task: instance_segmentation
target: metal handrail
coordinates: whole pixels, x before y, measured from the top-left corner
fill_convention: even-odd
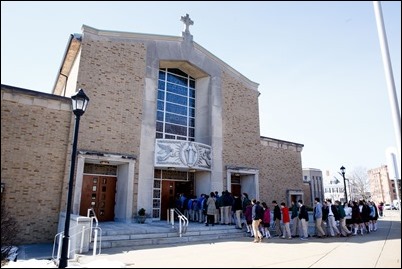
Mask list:
[[[176,213],[178,217],[179,223],[179,236],[182,237],[182,234],[186,233],[189,222],[188,218],[183,215],[178,208],[170,208],[172,209],[168,209],[168,221],[169,223],[169,218],[173,229],[175,224],[174,219],[174,214]],[[169,213],[170,211],[170,215]]]
[[[72,237],[78,236],[81,232],[80,240],[80,244],[79,253],[83,253],[83,246],[85,238],[85,231],[90,230],[89,243],[94,241],[93,251],[93,255],[99,255],[101,252],[101,241],[102,231],[100,227],[98,227],[99,222],[93,209],[94,208],[90,208],[87,212],[87,217],[77,217],[77,224],[81,219],[89,217],[91,219],[90,228],[83,226],[81,231],[79,231],[69,236]],[[64,231],[63,231],[56,234],[54,238],[53,248],[52,253],[52,259],[56,259],[59,260],[61,256],[62,242]],[[68,249],[68,257],[70,252],[70,239],[68,243],[69,244]],[[75,229],[78,225],[78,224],[70,228],[70,231]],[[99,250],[96,254],[97,245],[99,242]],[[56,248],[55,250],[57,244],[57,253],[55,257]],[[95,220],[95,228],[93,223]],[[90,213],[94,213],[91,215]],[[98,239],[99,236],[99,241]]]
[[[91,218],[91,222],[90,224],[91,232],[93,227],[93,223],[95,220],[96,225],[95,228],[97,228],[99,223],[98,218],[97,220],[96,214],[93,208],[89,208],[87,211],[87,217],[90,217]],[[92,242],[91,239],[92,241],[92,236],[90,238],[90,242]],[[92,216],[91,214],[92,211]],[[91,234],[92,235],[92,231]]]
[[[101,239],[102,231],[100,227],[95,227],[89,228],[84,226],[82,230],[75,233],[70,236],[71,237],[77,237],[81,238],[80,245],[78,253],[82,254],[83,250],[83,245],[84,241],[85,231],[90,230],[91,235],[90,238],[92,238],[92,234],[94,234],[93,239],[94,243],[93,250],[93,256],[98,255],[101,253],[101,245],[102,237]],[[52,259],[57,260],[59,260],[61,256],[62,241],[64,233],[64,231],[57,233],[54,238],[53,248],[52,253]],[[71,245],[70,246],[70,241],[69,239],[68,254],[68,258],[71,251],[70,249]],[[56,250],[56,244],[57,246],[57,253]],[[73,249],[74,251],[78,249],[77,247],[77,249]],[[97,254],[97,248],[99,249]]]

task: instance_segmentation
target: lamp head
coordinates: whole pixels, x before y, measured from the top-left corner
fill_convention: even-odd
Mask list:
[[[343,165],[340,169],[343,175],[345,174],[344,169],[345,171],[345,167]]]
[[[87,107],[89,100],[88,96],[85,94],[83,89],[79,89],[79,90],[76,95],[71,96],[72,102],[73,113],[77,116],[79,116],[83,115]]]

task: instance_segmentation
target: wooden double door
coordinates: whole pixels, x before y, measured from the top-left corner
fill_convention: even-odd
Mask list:
[[[192,195],[194,192],[193,183],[191,182],[186,182],[166,180],[162,180],[161,201],[161,214],[160,219],[162,220],[166,220],[167,218],[167,210],[170,208],[175,208],[176,206],[176,201],[181,193],[183,193],[187,195]]]
[[[93,208],[97,218],[100,221],[114,221],[115,196],[116,190],[116,185],[117,177],[113,176],[87,175],[84,175],[81,196],[80,215],[87,216],[88,209]]]

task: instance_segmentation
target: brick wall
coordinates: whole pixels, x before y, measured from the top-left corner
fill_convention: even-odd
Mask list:
[[[286,195],[288,190],[304,190],[302,178],[301,148],[294,145],[295,144],[280,141],[276,141],[273,139],[268,142],[265,140],[261,140],[261,156],[259,164],[260,166],[260,200],[270,204],[272,200],[277,200],[278,203],[283,202],[288,203]]]
[[[142,106],[144,93],[145,59],[146,50],[143,43],[137,42],[113,42],[101,39],[94,35],[86,34],[83,39],[78,83],[79,87],[84,88],[90,100],[87,111],[81,121],[80,128],[85,135],[80,137],[78,148],[100,151],[133,154],[139,154],[141,127],[143,112]]]
[[[243,167],[255,168],[259,170],[259,192],[260,200],[270,204],[272,200],[282,201],[286,202],[286,196],[287,190],[300,190],[304,191],[305,199],[310,191],[308,187],[304,186],[302,179],[301,145],[289,142],[271,139],[269,144],[267,141],[261,141],[260,134],[258,103],[258,98],[259,92],[249,89],[236,79],[228,74],[224,73],[222,81],[223,95],[223,129],[224,142],[223,153],[224,165],[231,165]],[[226,177],[223,182],[226,184]],[[224,189],[228,187],[224,184]]]
[[[59,214],[63,179],[66,174],[67,155],[69,144],[70,129],[72,121],[71,102],[70,98],[58,97],[45,94],[2,85],[1,90],[1,182],[5,184],[5,188],[1,196],[1,201],[12,217],[16,220],[18,233],[16,239],[17,243],[29,243],[52,242],[57,231],[58,219]]]
[[[258,96],[259,92],[248,88],[238,80],[227,73],[223,73],[222,78],[222,83],[223,105],[222,111],[223,121],[223,164],[237,166],[254,168],[259,166],[260,137],[259,132],[259,123]],[[224,189],[229,189],[226,185],[226,178],[224,178]]]

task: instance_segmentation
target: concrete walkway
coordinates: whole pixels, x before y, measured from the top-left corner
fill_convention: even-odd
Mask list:
[[[401,268],[401,222],[399,211],[386,211],[386,216],[379,220],[378,230],[369,234],[360,235],[343,238],[329,238],[321,239],[313,237],[306,241],[295,238],[291,240],[277,238],[273,239],[264,239],[262,243],[252,243],[253,239],[247,237],[229,241],[220,241],[173,246],[155,247],[143,247],[138,249],[120,248],[107,249],[97,256],[79,256],[76,262],[71,262],[71,266],[94,267],[103,264],[113,264],[117,267],[136,268],[253,268],[380,268]]]
[[[367,234],[343,238],[310,238],[305,242],[297,238],[290,240],[277,238],[271,239],[265,239],[260,243],[253,243],[253,238],[246,237],[237,239],[198,243],[175,245],[140,247],[103,249],[101,254],[96,256],[86,255],[77,256],[75,260],[69,260],[68,267],[73,268],[218,268],[347,268],[401,268],[401,220],[399,211],[389,211],[385,211],[385,217],[379,220],[377,231]],[[17,256],[19,261],[26,259],[45,259],[51,257],[52,245],[32,245],[22,246],[22,255]],[[28,263],[25,267],[22,262],[18,268],[33,268],[32,263]],[[12,264],[3,268],[13,268]]]

